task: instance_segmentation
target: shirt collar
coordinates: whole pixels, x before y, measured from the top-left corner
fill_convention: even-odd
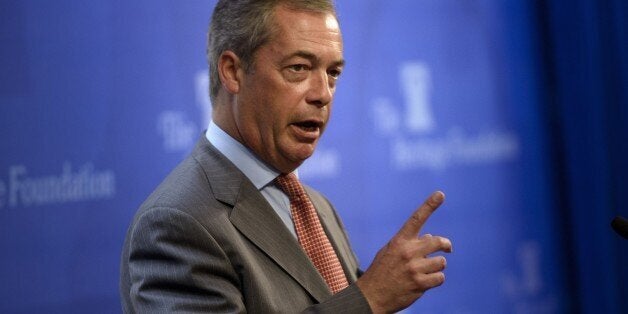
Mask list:
[[[273,181],[280,173],[275,170],[262,161],[251,151],[224,131],[211,120],[205,134],[210,143],[237,167],[254,185],[259,191]]]

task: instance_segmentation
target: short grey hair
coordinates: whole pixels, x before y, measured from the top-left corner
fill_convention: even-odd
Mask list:
[[[253,63],[254,54],[258,48],[267,43],[273,35],[272,17],[275,8],[282,4],[292,10],[322,13],[330,13],[336,16],[333,0],[220,0],[215,6],[208,32],[207,57],[209,65],[210,87],[210,97],[213,104],[222,84],[217,69],[219,58],[223,52],[229,50],[233,52],[240,58],[246,71],[250,69]]]

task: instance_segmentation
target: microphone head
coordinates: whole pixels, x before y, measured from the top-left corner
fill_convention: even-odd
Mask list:
[[[617,216],[612,220],[611,224],[612,228],[621,236],[624,238],[628,239],[628,219],[618,216]]]

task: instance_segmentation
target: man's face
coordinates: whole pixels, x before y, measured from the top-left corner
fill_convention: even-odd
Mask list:
[[[267,163],[284,173],[293,171],[306,159],[312,155],[330,117],[331,105],[336,86],[336,82],[343,66],[342,45],[341,35],[336,18],[330,14],[320,14],[290,10],[280,6],[275,9],[274,19],[276,28],[271,40],[256,51],[253,66],[243,76],[233,113],[240,140]]]

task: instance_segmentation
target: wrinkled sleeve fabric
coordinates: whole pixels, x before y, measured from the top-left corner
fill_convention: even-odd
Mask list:
[[[239,286],[239,280],[226,255],[212,236],[201,224],[188,214],[172,208],[151,208],[136,219],[130,234],[129,272],[131,283],[130,297],[132,309],[125,309],[131,313],[242,313],[246,312]]]

